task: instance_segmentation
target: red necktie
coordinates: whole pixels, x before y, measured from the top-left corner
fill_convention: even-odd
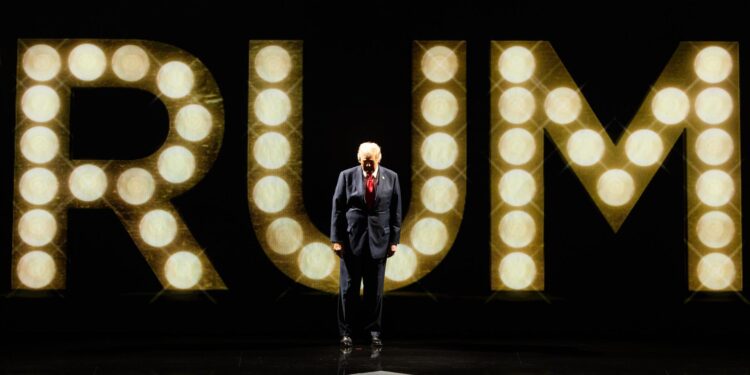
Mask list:
[[[366,203],[370,209],[372,209],[374,205],[374,179],[372,174],[368,172],[367,179],[367,180]]]

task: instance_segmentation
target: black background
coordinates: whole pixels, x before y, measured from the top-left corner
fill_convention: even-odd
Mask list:
[[[268,335],[335,336],[336,297],[298,285],[278,271],[261,250],[251,226],[246,186],[248,41],[252,39],[304,39],[304,198],[309,216],[321,232],[328,233],[330,201],[338,172],[354,164],[357,144],[368,139],[381,144],[384,164],[401,175],[404,210],[408,210],[411,155],[411,44],[413,40],[467,40],[468,180],[464,219],[452,249],[439,266],[414,285],[386,294],[384,334],[391,336],[450,335],[505,336],[740,336],[750,333],[750,307],[742,293],[696,294],[687,291],[686,246],[685,142],[682,136],[618,233],[613,233],[553,144],[546,139],[545,188],[546,292],[494,293],[490,290],[489,163],[489,57],[491,40],[549,40],[612,138],[617,140],[681,40],[739,41],[741,69],[746,71],[746,18],[739,5],[705,2],[593,5],[532,2],[416,2],[343,5],[275,1],[231,6],[213,2],[138,3],[118,2],[83,5],[3,3],[0,18],[0,249],[6,249],[0,261],[0,322],[3,337],[27,337],[30,332],[105,334],[129,337],[193,334],[209,336]],[[216,163],[199,185],[172,201],[202,246],[229,288],[228,292],[162,293],[159,283],[113,212],[102,210],[71,210],[68,221],[68,290],[41,294],[10,291],[16,54],[18,38],[118,38],[147,39],[172,44],[197,56],[210,69],[223,95],[226,115],[224,142]],[[166,108],[144,93],[113,89],[76,90],[73,95],[71,152],[73,158],[132,159],[153,153],[167,133]]]

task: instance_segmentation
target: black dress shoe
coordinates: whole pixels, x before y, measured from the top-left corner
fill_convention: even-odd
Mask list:
[[[351,338],[349,336],[345,335],[341,337],[340,342],[341,347],[348,348],[352,347],[353,343]]]
[[[382,348],[383,344],[382,340],[378,337],[380,336],[372,336],[371,343],[372,347],[377,348]]]

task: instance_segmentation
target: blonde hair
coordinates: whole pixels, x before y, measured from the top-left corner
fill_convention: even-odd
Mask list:
[[[381,151],[379,145],[373,142],[365,142],[360,144],[357,155],[358,163],[365,159],[369,156],[374,160],[379,163],[382,157]]]

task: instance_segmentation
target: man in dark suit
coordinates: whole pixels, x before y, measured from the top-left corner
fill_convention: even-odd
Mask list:
[[[338,303],[338,324],[342,347],[352,347],[352,326],[359,302],[360,280],[364,285],[364,307],[363,312],[364,330],[370,332],[373,347],[383,347],[380,337],[382,314],[382,300],[386,259],[396,253],[400,237],[401,215],[401,201],[399,180],[396,172],[379,165],[382,156],[378,144],[366,142],[360,145],[357,157],[360,165],[345,170],[340,173],[333,198],[331,224],[331,238],[333,251],[342,259],[340,269],[340,293]]]

